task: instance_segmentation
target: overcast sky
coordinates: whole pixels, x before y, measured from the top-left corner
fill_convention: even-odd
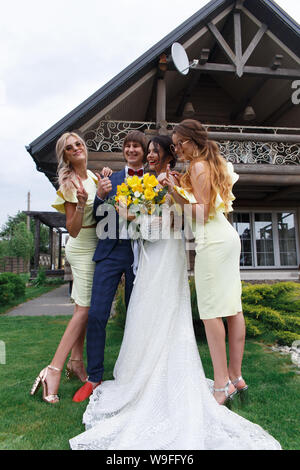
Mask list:
[[[176,27],[209,2],[205,0],[152,0],[148,3],[137,0],[116,0],[112,1],[96,0],[53,0],[49,1],[33,0],[0,0],[1,13],[0,22],[0,131],[1,153],[0,176],[0,228],[6,221],[8,215],[15,215],[19,210],[27,210],[27,191],[31,191],[31,210],[52,210],[50,206],[55,197],[55,190],[43,173],[38,173],[32,159],[25,147],[49,128]],[[277,0],[278,4],[299,23],[300,19],[300,0]]]

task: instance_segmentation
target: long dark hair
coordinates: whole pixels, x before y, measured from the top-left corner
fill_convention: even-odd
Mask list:
[[[163,155],[160,162],[161,166],[163,166],[166,161],[170,156],[171,158],[170,162],[169,160],[170,169],[172,169],[176,166],[177,156],[173,153],[171,149],[173,143],[171,137],[167,135],[160,135],[152,138],[148,143],[147,150],[147,155],[149,151],[149,147],[152,142],[155,151],[158,155],[159,153],[159,146],[163,151]]]

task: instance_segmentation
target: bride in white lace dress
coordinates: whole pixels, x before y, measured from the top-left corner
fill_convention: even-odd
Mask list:
[[[123,340],[114,371],[114,380],[104,382],[94,390],[83,417],[86,431],[70,440],[70,447],[75,450],[176,450],[281,449],[280,444],[259,426],[243,418],[217,403],[212,393],[213,383],[206,379],[199,354],[193,328],[189,288],[184,244],[182,238],[173,232],[171,238],[145,243],[140,259],[135,283],[129,304]],[[152,166],[170,163],[162,141],[158,144],[155,140],[150,143],[148,159]]]

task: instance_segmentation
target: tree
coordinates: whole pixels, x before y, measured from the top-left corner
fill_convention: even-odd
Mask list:
[[[0,238],[9,241],[11,238],[15,228],[20,222],[24,222],[26,225],[26,217],[27,217],[25,213],[20,211],[14,216],[8,216],[8,219],[0,231]],[[47,253],[49,249],[49,229],[44,224],[40,224],[40,252]],[[30,230],[34,238],[35,226],[35,222],[31,218],[30,223]]]
[[[34,241],[32,233],[28,231],[25,222],[19,222],[14,228],[11,237],[9,241],[9,250],[10,256],[14,256],[22,258],[26,261],[30,259],[33,254],[34,250]]]

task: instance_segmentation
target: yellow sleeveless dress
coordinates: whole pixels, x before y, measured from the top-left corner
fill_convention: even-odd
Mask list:
[[[194,270],[197,301],[200,318],[204,320],[235,315],[242,310],[241,295],[242,291],[240,275],[240,260],[241,244],[239,236],[237,232],[224,215],[225,206],[219,194],[215,203],[216,212],[210,212],[208,220],[204,225],[196,222],[190,219],[191,229],[195,237],[196,249],[195,265]],[[176,191],[192,204],[197,202],[193,194],[176,186]],[[228,170],[232,178],[232,185],[237,181],[238,175],[234,172],[232,163],[227,163]],[[232,211],[232,202],[229,210]],[[234,196],[232,194],[232,201],[234,200]]]
[[[93,214],[93,205],[97,187],[97,177],[89,170],[87,170],[88,178],[82,182],[84,187],[88,194],[88,199],[85,208],[83,218],[82,227],[76,238],[69,236],[65,249],[66,257],[72,269],[73,281],[71,296],[76,304],[83,307],[90,307],[92,285],[95,266],[95,262],[92,259],[94,255],[98,239],[96,233],[96,227],[84,228],[96,224]],[[59,188],[56,199],[52,206],[61,213],[65,213],[65,202],[79,203],[76,196],[76,188],[64,194]]]

